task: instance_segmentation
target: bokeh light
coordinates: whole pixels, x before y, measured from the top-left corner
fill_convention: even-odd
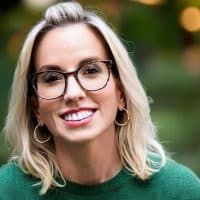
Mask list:
[[[44,8],[58,1],[54,0],[23,0],[24,5],[31,8],[35,9],[39,9]]]
[[[184,9],[181,14],[180,18],[181,24],[185,30],[189,31],[190,32],[196,32],[200,30],[200,9],[196,7],[188,7]]]
[[[200,46],[198,45],[191,45],[187,47],[184,51],[183,55],[183,59],[185,66],[187,70],[191,75],[198,76],[200,75],[200,57],[199,59],[200,51]]]
[[[157,5],[161,4],[165,2],[165,0],[131,0],[133,1],[144,4],[151,5]]]

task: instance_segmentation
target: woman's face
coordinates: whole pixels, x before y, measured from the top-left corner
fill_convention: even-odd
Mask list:
[[[47,100],[38,97],[38,107],[35,112],[39,120],[42,121],[52,134],[55,142],[57,144],[64,141],[68,143],[83,142],[91,141],[92,140],[103,134],[114,134],[115,132],[114,121],[118,107],[123,105],[122,93],[111,73],[108,83],[103,89],[96,91],[86,91],[80,87],[73,75],[70,75],[67,80],[67,86],[65,94],[57,99]],[[44,71],[54,69],[64,72],[71,72],[77,69],[81,63],[91,60],[91,61],[95,59],[104,60],[109,59],[107,52],[99,36],[90,28],[86,25],[82,24],[76,24],[55,28],[46,33],[45,35],[38,45],[35,57],[35,64],[36,72]]]

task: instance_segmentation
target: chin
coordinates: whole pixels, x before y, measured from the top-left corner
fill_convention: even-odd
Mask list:
[[[84,130],[86,131],[81,130],[81,131],[76,130],[78,131],[71,131],[66,134],[66,132],[61,134],[56,134],[58,135],[54,138],[59,140],[67,144],[68,143],[79,144],[83,144],[88,143],[95,140],[96,139],[101,135],[101,133],[97,134],[99,133],[94,133],[94,131]]]

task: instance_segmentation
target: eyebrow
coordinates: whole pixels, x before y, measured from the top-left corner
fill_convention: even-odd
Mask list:
[[[48,65],[44,65],[40,66],[40,68],[38,72],[46,71],[51,70],[53,70],[64,71],[62,66],[50,64],[46,64]],[[84,59],[80,61],[79,62],[77,66],[78,67],[88,63],[93,62],[99,60],[103,60],[105,59],[101,59],[97,56],[93,56],[95,57],[89,57]]]
[[[49,64],[47,65],[42,65],[38,71],[39,72],[50,70],[61,70],[61,67],[58,65],[53,65]]]

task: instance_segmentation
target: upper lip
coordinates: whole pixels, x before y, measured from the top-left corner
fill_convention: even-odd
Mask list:
[[[78,107],[80,108],[76,108],[70,109],[61,113],[60,116],[63,117],[66,115],[79,112],[80,111],[89,110],[96,111],[97,109],[96,108],[86,107]]]

